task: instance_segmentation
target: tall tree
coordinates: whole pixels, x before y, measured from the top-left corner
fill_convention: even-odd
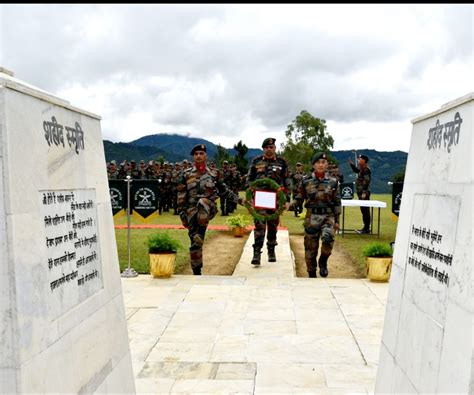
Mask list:
[[[240,141],[233,147],[237,152],[237,153],[234,158],[234,163],[236,164],[237,168],[242,175],[246,174],[248,171],[248,161],[245,156],[246,155],[248,151],[248,147]]]
[[[311,167],[311,161],[312,157],[316,152],[321,151],[328,152],[333,147],[334,141],[333,137],[326,131],[326,120],[317,118],[312,115],[306,110],[302,110],[300,114],[289,124],[285,133],[287,142],[281,144],[282,150],[281,154],[289,161],[290,165],[294,166],[298,160],[302,163],[307,171]]]
[[[226,161],[230,161],[231,159],[231,157],[227,149],[219,144],[216,146],[217,150],[217,151],[214,157],[214,161],[218,167],[221,167],[223,161],[228,160]]]

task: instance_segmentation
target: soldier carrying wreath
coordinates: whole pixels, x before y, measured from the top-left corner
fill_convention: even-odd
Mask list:
[[[268,258],[269,262],[276,262],[275,247],[277,244],[277,228],[279,224],[279,215],[285,209],[289,208],[290,198],[290,182],[288,166],[286,160],[276,154],[275,138],[266,138],[263,142],[262,146],[264,154],[253,159],[247,177],[247,182],[249,185],[249,190],[272,190],[277,193],[278,201],[274,209],[260,208],[253,206],[246,206],[254,217],[255,228],[254,233],[253,256],[251,264],[260,266],[261,252],[265,239],[265,234],[267,234],[267,244]]]

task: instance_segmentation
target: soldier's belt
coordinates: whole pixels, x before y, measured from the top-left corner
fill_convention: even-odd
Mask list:
[[[313,208],[308,208],[308,212],[309,211],[313,214],[333,214],[333,210],[331,208],[323,207],[311,207]]]

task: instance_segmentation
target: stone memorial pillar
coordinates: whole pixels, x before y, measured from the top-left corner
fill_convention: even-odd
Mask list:
[[[128,339],[112,215],[99,117],[72,106],[68,102],[14,78],[12,73],[0,67],[0,364],[0,393],[135,393],[135,388]]]
[[[413,129],[399,217],[375,392],[380,393],[472,393],[474,389],[473,382],[473,263],[472,259],[473,197],[473,165],[474,143],[473,134],[474,92],[446,104],[436,111],[413,120]]]

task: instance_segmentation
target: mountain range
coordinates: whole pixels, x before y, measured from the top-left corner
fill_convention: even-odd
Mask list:
[[[142,160],[156,160],[161,157],[170,162],[176,162],[185,159],[191,160],[190,150],[197,144],[205,144],[209,159],[214,158],[217,152],[217,145],[204,139],[174,134],[156,134],[142,137],[136,140],[126,143],[121,142],[115,143],[107,140],[103,140],[106,160],[107,162],[115,160],[119,163],[126,159],[129,161],[133,159],[137,161]],[[371,193],[391,193],[392,189],[388,182],[393,180],[394,175],[405,169],[408,153],[401,151],[379,151],[368,149],[357,150],[357,155],[364,154],[369,157],[369,166],[372,170]],[[348,161],[350,157],[355,164],[354,151],[343,150],[341,151],[331,151],[331,155],[339,162],[340,173],[344,175],[344,182],[354,182],[357,175],[351,171]],[[264,152],[258,148],[249,148],[246,157],[249,161]],[[228,150],[230,156],[235,156],[236,151],[232,148]]]

